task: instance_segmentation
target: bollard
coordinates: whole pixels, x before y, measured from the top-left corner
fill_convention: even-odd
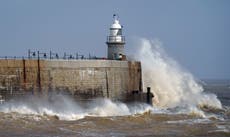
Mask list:
[[[149,87],[147,87],[147,101],[146,99],[147,104],[153,105],[152,104],[152,98],[154,97],[152,93],[151,92],[151,88]]]

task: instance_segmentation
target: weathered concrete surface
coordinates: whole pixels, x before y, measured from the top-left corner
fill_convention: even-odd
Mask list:
[[[112,99],[125,100],[127,99],[127,95],[131,94],[135,91],[142,91],[141,66],[140,62],[121,61],[109,60],[24,60],[2,59],[0,62],[0,91],[5,92],[12,94],[18,94],[26,92],[41,93],[46,93],[51,91],[58,92],[64,92],[76,96],[76,98],[80,98],[87,99],[97,97],[108,97]]]

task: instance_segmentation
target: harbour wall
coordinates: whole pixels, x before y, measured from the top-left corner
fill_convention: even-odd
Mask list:
[[[29,93],[33,94],[44,93],[46,94],[52,92],[62,93],[69,94],[81,99],[88,99],[98,97],[106,97],[110,98],[114,100],[126,100],[132,92],[142,91],[141,62],[126,61],[106,60],[56,60],[20,59],[21,60],[13,59],[0,59],[0,88],[1,94],[8,94],[15,95]]]

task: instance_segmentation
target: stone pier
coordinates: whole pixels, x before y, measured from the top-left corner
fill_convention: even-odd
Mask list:
[[[81,99],[87,99],[99,97],[107,97],[114,100],[126,100],[129,95],[138,91],[142,91],[141,63],[139,62],[126,61],[106,60],[43,60],[31,59],[27,60],[21,59],[20,60],[14,59],[0,59],[0,88],[1,94],[9,94],[13,95],[20,94],[31,93],[35,94],[38,93],[61,92],[65,94],[69,94]]]

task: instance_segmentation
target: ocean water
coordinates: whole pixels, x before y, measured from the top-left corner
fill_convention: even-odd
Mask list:
[[[117,137],[132,137],[169,136],[182,137],[186,136],[201,137],[205,136],[212,137],[219,137],[230,136],[230,80],[200,80],[196,78],[182,67],[164,51],[162,44],[158,40],[138,39],[135,56],[135,60],[140,60],[142,63],[143,78],[144,90],[148,86],[152,87],[152,91],[155,96],[153,100],[153,106],[141,103],[125,104],[121,102],[115,102],[108,99],[98,99],[82,104],[67,96],[57,95],[53,95],[51,98],[45,97],[30,96],[22,100],[17,99],[13,99],[0,105],[0,137],[16,137],[20,136],[25,137],[106,137],[110,136]]]
[[[222,108],[214,108],[206,106],[192,109],[189,109],[185,107],[161,108],[154,107],[144,104],[126,104],[105,99],[98,99],[88,103],[87,105],[83,107],[68,97],[59,95],[54,98],[59,100],[52,102],[35,97],[22,101],[10,101],[0,106],[0,137],[16,137],[20,136],[27,137],[93,137],[106,137],[111,136],[118,137],[137,136],[141,137],[158,136],[192,136],[196,137],[201,136],[217,137],[222,136],[230,136],[230,90],[230,83],[227,85],[206,84],[205,88],[210,89],[203,92],[214,92],[218,95],[218,99],[222,102]],[[218,91],[214,90],[218,87],[220,87]]]

